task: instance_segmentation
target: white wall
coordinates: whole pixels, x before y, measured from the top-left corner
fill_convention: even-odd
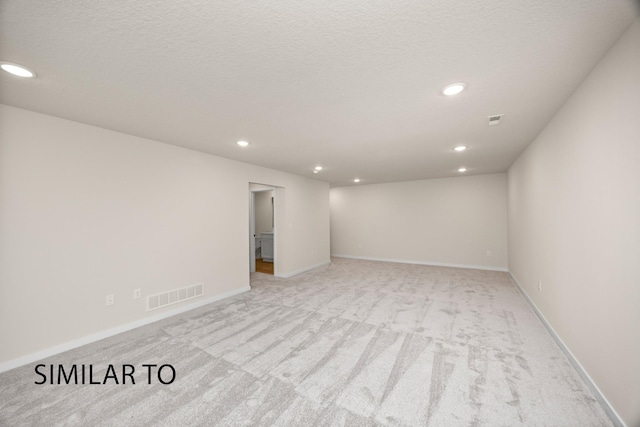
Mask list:
[[[254,207],[255,215],[255,226],[256,236],[259,236],[261,233],[266,232],[273,231],[273,214],[272,207],[273,209],[272,199],[274,195],[274,191],[263,191],[255,193],[255,203]]]
[[[509,197],[509,270],[615,409],[630,427],[640,425],[640,89],[640,21],[636,21],[579,88],[545,129],[512,166],[508,173]],[[542,291],[538,290],[538,280],[542,280]]]
[[[330,192],[331,216],[331,255],[361,258],[498,269],[507,269],[507,209],[506,174],[493,174],[487,175],[332,188]],[[487,251],[491,251],[491,256],[487,256]]]
[[[278,268],[281,275],[289,275],[329,262],[329,216],[327,183],[246,164],[0,104],[0,364],[58,345],[148,317],[143,296],[201,282],[205,283],[205,299],[249,287],[249,181],[278,186]],[[105,307],[106,294],[115,294],[115,306]],[[134,288],[142,288],[143,299],[133,300]]]

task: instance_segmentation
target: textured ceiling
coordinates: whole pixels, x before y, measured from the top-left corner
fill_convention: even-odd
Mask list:
[[[0,4],[0,60],[23,64],[39,73],[36,80],[21,80],[2,72],[0,78],[0,102],[27,109],[330,182],[334,186],[349,185],[356,176],[369,183],[456,176],[458,166],[467,166],[469,174],[503,172],[532,140],[638,14],[636,2],[628,0],[406,1],[304,1],[116,0],[87,2],[83,0],[3,0]],[[450,99],[439,94],[444,85],[460,81],[467,83],[467,91]],[[505,114],[500,126],[487,126],[487,115]],[[454,153],[451,149],[459,143],[470,147],[466,153]],[[245,150],[235,145],[239,138],[252,142]],[[311,169],[318,163],[326,169],[316,176]]]

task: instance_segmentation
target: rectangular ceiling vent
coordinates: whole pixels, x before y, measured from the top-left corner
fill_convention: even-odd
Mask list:
[[[195,285],[149,296],[147,299],[147,310],[149,311],[198,297],[202,296],[204,293],[204,283],[199,283]]]
[[[488,116],[488,121],[489,125],[498,125],[500,122],[504,114],[500,114],[496,115]]]

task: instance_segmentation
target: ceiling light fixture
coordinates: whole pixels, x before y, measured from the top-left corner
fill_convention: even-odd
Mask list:
[[[243,147],[247,147],[249,144],[249,142],[242,140],[238,141],[237,140],[237,145]]]
[[[463,167],[460,167],[458,170],[458,172],[463,173],[467,171],[467,168]]]
[[[454,151],[458,152],[462,152],[466,150],[467,150],[468,147],[467,146],[459,145],[461,146],[456,146],[454,149]]]
[[[320,171],[324,168],[323,167],[319,165],[314,167],[315,171]]]
[[[456,95],[463,91],[465,89],[466,85],[463,83],[456,83],[445,86],[444,89],[443,87],[442,93],[447,96],[451,96]]]
[[[314,170],[313,172],[314,174],[318,174],[320,172],[318,170]]]
[[[356,178],[352,181],[355,183],[359,183],[360,181],[360,179],[358,178]]]
[[[0,62],[0,68],[9,73],[16,76],[26,78],[33,78],[37,75],[32,71],[25,67],[18,64],[7,62]]]

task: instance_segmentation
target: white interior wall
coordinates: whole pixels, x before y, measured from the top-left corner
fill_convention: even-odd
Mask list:
[[[332,188],[330,192],[331,208],[331,251],[333,255],[360,258],[506,270],[507,264],[507,233],[506,222],[507,209],[506,174],[492,174],[487,175]]]
[[[249,183],[249,190],[253,192],[254,191],[268,191],[272,189],[274,187],[273,186],[255,183]]]
[[[29,111],[0,105],[0,320],[0,365],[48,348],[149,317],[144,296],[204,282],[206,298],[246,289],[249,285],[249,211],[248,182],[258,182],[278,186],[276,216],[280,226],[277,248],[279,274],[288,276],[329,262],[329,232],[328,183],[250,165]],[[106,307],[105,300],[107,294],[115,294],[115,305]],[[134,300],[132,291],[137,288],[142,289],[143,298]]]
[[[583,83],[545,129],[512,166],[508,173],[509,195],[509,270],[545,318],[628,426],[640,426],[640,311],[637,306],[640,300],[640,172],[640,21],[637,20]]]
[[[255,192],[255,224],[256,236],[259,236],[261,233],[273,231],[273,225],[272,198],[274,194],[273,190],[269,191]]]

